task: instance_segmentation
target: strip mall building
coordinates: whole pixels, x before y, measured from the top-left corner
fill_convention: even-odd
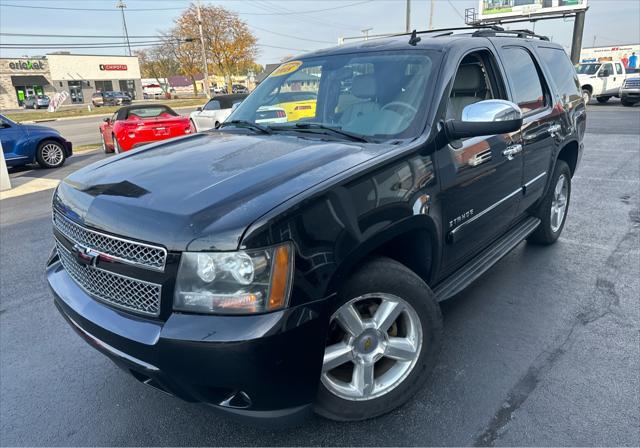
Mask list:
[[[35,95],[47,95],[51,97],[58,91],[67,91],[69,96],[64,104],[90,104],[92,94],[101,91],[120,91],[128,93],[134,99],[142,99],[143,95],[138,57],[97,55],[83,55],[60,53],[56,53],[36,58],[0,58],[0,110],[21,108],[25,98]]]

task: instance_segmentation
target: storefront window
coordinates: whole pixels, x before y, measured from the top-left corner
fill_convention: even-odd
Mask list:
[[[19,106],[23,106],[24,100],[30,97],[40,95],[44,95],[44,90],[42,86],[36,85],[30,86],[15,86]]]
[[[82,81],[70,81],[68,82],[70,97],[72,103],[83,103],[84,99],[82,89]]]
[[[136,99],[136,93],[135,84],[134,80],[120,80],[119,83],[120,91],[121,91],[128,94],[132,99]]]
[[[96,91],[103,92],[109,92],[113,91],[113,85],[111,81],[95,81],[95,85]]]

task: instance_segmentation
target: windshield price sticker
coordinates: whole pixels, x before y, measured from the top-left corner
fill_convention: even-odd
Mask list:
[[[285,63],[280,66],[272,72],[270,76],[273,77],[286,75],[296,71],[302,64],[302,61],[292,61]]]

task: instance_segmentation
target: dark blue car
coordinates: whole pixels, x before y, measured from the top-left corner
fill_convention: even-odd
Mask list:
[[[55,168],[63,165],[67,157],[72,156],[72,144],[60,135],[59,131],[43,126],[18,124],[0,114],[0,140],[6,163],[9,167],[28,164],[37,161],[39,165],[45,168]]]

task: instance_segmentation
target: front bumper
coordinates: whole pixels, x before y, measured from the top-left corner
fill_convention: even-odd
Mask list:
[[[628,88],[622,87],[619,92],[619,95],[621,99],[626,99],[636,101],[640,101],[640,88]]]
[[[116,310],[93,299],[70,278],[55,256],[48,265],[46,274],[57,308],[75,331],[91,345],[112,359],[117,365],[130,373],[141,382],[188,401],[205,403],[232,416],[254,422],[261,421],[289,423],[302,419],[312,412],[321,370],[327,324],[324,300],[274,313],[250,316],[221,316],[174,313],[165,321],[142,318]]]

